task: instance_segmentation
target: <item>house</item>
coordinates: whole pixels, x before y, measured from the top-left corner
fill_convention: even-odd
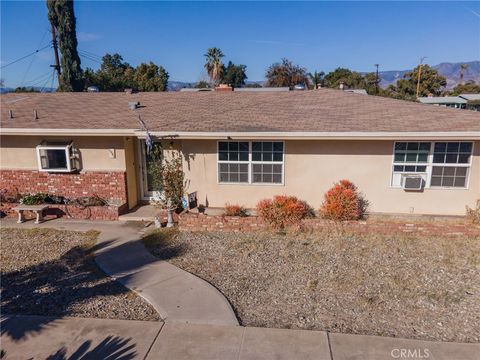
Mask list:
[[[466,108],[472,110],[480,111],[480,94],[461,94],[458,96],[468,101],[467,102]]]
[[[457,96],[431,97],[424,97],[418,98],[418,101],[425,104],[431,104],[439,106],[443,106],[461,109],[465,109],[477,111],[480,111],[480,94],[461,94]]]
[[[110,217],[115,217],[152,197],[151,178],[149,174],[149,154],[146,150],[147,131],[153,139],[181,152],[188,193],[196,192],[198,202],[210,207],[223,207],[225,203],[237,203],[252,208],[260,199],[279,194],[296,195],[318,209],[325,193],[337,180],[348,179],[354,182],[370,203],[369,210],[374,213],[464,215],[466,205],[473,207],[480,196],[480,114],[373,96],[366,96],[332,89],[322,89],[314,91],[267,92],[88,93],[14,94],[1,95],[1,115],[0,178],[2,188],[22,193],[46,192],[71,198],[96,194],[116,205]]]
[[[467,100],[461,97],[457,96],[450,96],[436,97],[431,96],[427,97],[424,97],[418,98],[418,101],[424,104],[428,104],[448,107],[462,109],[466,109]]]

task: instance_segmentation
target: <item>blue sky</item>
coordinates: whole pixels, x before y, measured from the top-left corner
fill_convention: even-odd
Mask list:
[[[263,80],[266,67],[285,56],[312,71],[317,70],[330,71],[339,66],[361,71],[374,71],[373,64],[379,63],[381,70],[409,69],[416,65],[422,56],[427,56],[427,63],[470,61],[480,59],[480,2],[342,2],[211,2],[111,1],[77,1],[75,5],[79,49],[98,56],[118,51],[132,66],[150,60],[165,67],[174,81],[197,81],[204,76],[203,67],[205,49],[215,46],[221,48],[226,55],[225,60],[247,65],[248,80]],[[0,58],[2,66],[47,44],[51,38],[45,2],[1,1],[1,51]],[[49,48],[34,56],[0,70],[6,86],[35,85],[50,85],[49,64],[53,64],[53,52]],[[98,68],[99,63],[83,57],[82,67]]]

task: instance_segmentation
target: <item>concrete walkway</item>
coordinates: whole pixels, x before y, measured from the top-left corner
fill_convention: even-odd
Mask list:
[[[78,318],[59,318],[17,315],[3,317],[1,327],[1,345],[6,354],[5,360],[14,359],[84,360],[89,359],[127,360],[134,359],[161,360],[165,359],[172,360],[194,359],[199,360],[251,360],[255,359],[302,360],[376,360],[399,359],[460,360],[479,360],[480,344],[454,344],[368,336],[326,333],[321,331],[289,330],[212,325],[196,325],[190,324]]]
[[[141,223],[59,220],[48,221],[38,225],[31,221],[19,225],[11,219],[3,219],[1,225],[7,227],[26,228],[39,227],[78,231],[96,230],[100,232],[95,252],[95,259],[100,268],[106,273],[151,303],[165,322],[175,322],[199,324],[232,325],[238,325],[238,321],[227,299],[213,286],[201,279],[165,261],[158,260],[145,249],[141,238],[146,229]]]

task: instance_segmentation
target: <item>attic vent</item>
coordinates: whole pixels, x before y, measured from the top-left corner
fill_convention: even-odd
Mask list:
[[[140,102],[136,101],[137,102],[129,102],[128,105],[131,110],[135,110],[136,109],[140,106]]]

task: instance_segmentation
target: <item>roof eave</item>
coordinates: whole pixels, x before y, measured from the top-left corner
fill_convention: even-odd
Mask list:
[[[136,129],[47,129],[49,128],[41,129],[9,128],[0,128],[0,135],[10,135],[33,136],[41,135],[50,136],[134,136]]]
[[[396,140],[447,139],[454,140],[459,139],[480,140],[480,131],[422,132],[200,132],[150,131],[151,136],[162,138],[195,139],[269,139],[292,140]],[[136,136],[140,138],[146,138],[146,132],[136,129],[35,129],[13,128],[0,128],[0,135],[10,135],[33,136],[43,135],[46,136]]]
[[[367,140],[400,140],[445,139],[454,140],[459,139],[480,140],[480,131],[444,132],[176,132],[150,131],[151,136],[166,138],[191,139],[269,139],[292,140]],[[136,131],[136,136],[143,139],[146,135],[145,131]]]

